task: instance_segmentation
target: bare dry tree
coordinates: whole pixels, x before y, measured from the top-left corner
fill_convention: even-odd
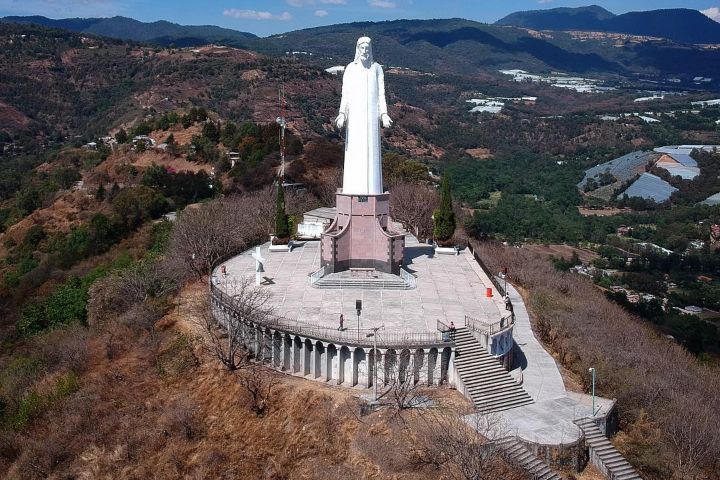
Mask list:
[[[407,352],[399,354],[396,361],[385,362],[385,370],[383,374],[385,378],[385,384],[379,395],[379,400],[383,400],[390,403],[395,408],[395,416],[404,422],[403,414],[406,410],[418,408],[426,406],[428,402],[427,397],[421,391],[422,385],[419,379],[419,372],[416,366],[412,353]]]
[[[720,427],[715,420],[715,412],[711,411],[710,404],[690,404],[685,396],[675,394],[667,415],[664,419],[663,426],[663,433],[667,440],[675,448],[673,457],[677,477],[688,479],[700,478],[700,467],[704,464],[708,464],[720,457]],[[683,411],[682,416],[674,415],[674,411]],[[707,428],[715,422],[714,428]]]
[[[329,177],[326,177],[324,182],[323,182],[314,190],[319,200],[322,205],[335,205],[337,190],[342,186],[342,173],[340,169],[334,169]]]
[[[288,214],[293,215],[301,215],[306,212],[322,206],[324,204],[314,195],[307,191],[288,190],[285,194],[286,196],[286,202]]]
[[[427,185],[405,182],[399,182],[392,187],[390,214],[393,220],[400,222],[418,238],[431,238],[433,229],[432,214],[439,205],[439,195],[435,189]]]
[[[168,256],[185,265],[191,275],[197,277],[207,274],[220,259],[229,254],[238,253],[264,238],[272,230],[274,214],[274,203],[270,187],[262,191],[215,201],[204,204],[196,208],[189,208],[180,213],[172,232]]]
[[[279,381],[278,374],[270,369],[258,364],[250,364],[239,373],[238,378],[238,383],[248,395],[250,408],[257,416],[263,416],[269,407]]]
[[[197,319],[203,332],[203,344],[206,350],[217,359],[230,371],[234,371],[248,365],[250,360],[250,355],[245,347],[244,342],[249,323],[260,322],[269,318],[272,314],[272,308],[268,305],[269,295],[268,291],[255,286],[250,278],[242,278],[229,283],[227,289],[230,298],[227,304],[221,305],[213,305],[210,301],[195,306]]]
[[[503,427],[498,417],[491,414],[476,414],[464,417],[455,411],[432,410],[429,414],[423,416],[421,422],[412,433],[414,437],[413,449],[410,453],[411,461],[416,465],[440,468],[452,478],[460,480],[495,480],[499,478],[510,480],[518,480],[527,478],[527,474],[520,468],[507,461],[504,452],[489,438],[497,438],[505,436]]]

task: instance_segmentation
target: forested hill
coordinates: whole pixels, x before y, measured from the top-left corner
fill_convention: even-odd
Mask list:
[[[670,9],[634,12],[617,15],[597,6],[574,8],[559,8],[518,12],[513,13],[497,21],[496,25],[514,26],[540,30],[578,30],[602,32],[612,32],[666,38],[677,42],[703,44],[720,43],[720,23],[714,21],[695,9]]]
[[[208,43],[231,44],[240,46],[249,39],[256,38],[253,34],[210,25],[196,26],[186,26],[164,21],[148,22],[141,22],[130,18],[119,16],[108,18],[80,18],[52,19],[41,16],[8,16],[1,20],[8,22],[38,25],[69,30],[75,32],[99,35],[125,40],[149,42],[165,46],[172,45],[180,47],[187,46],[203,45]]]
[[[382,63],[430,72],[465,75],[476,75],[483,72],[519,68],[530,71],[560,71],[583,74],[589,73],[618,75],[631,77],[635,74],[652,75],[661,78],[669,76],[691,79],[697,76],[715,77],[720,68],[720,52],[676,43],[666,40],[639,38],[587,38],[560,31],[539,33],[512,26],[490,25],[463,19],[425,20],[405,20],[341,24],[295,31],[263,38],[216,27],[188,27],[162,22],[147,24],[126,18],[50,20],[39,17],[5,17],[5,22],[37,23],[124,39],[139,40],[163,46],[186,46],[212,43],[253,50],[275,56],[295,51],[307,61],[324,67],[345,62],[357,38],[364,35],[372,36]],[[637,19],[638,28],[646,28],[643,19]]]

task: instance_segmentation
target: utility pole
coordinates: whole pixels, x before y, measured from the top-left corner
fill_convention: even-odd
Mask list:
[[[356,301],[357,322],[357,339],[359,342],[360,338],[360,318],[362,307],[362,300],[358,299]]]
[[[592,415],[594,418],[595,414],[595,381],[596,373],[595,368],[591,367],[590,366],[589,371],[592,375]]]
[[[503,271],[504,287],[504,293],[506,296],[508,295],[507,290],[507,281],[508,269],[507,267],[503,267]]]
[[[378,362],[377,339],[377,334],[378,330],[383,329],[385,325],[382,325],[379,327],[370,328],[373,332],[366,335],[366,337],[373,337],[373,378],[374,398],[374,402],[377,402],[378,398],[377,387],[377,368]]]
[[[276,123],[280,124],[280,136],[279,140],[281,161],[281,166],[278,175],[281,188],[284,181],[285,169],[285,133],[287,122],[286,123],[285,102],[285,94],[284,83],[283,83],[279,92],[280,116],[276,118]]]

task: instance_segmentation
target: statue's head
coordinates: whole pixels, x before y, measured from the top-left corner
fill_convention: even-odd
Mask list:
[[[361,61],[364,63],[373,63],[373,57],[371,39],[368,37],[362,37],[358,39],[356,46],[355,58],[355,62]]]

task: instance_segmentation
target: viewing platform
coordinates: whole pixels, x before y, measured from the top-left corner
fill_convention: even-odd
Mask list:
[[[392,280],[384,273],[362,269],[340,273],[342,281],[321,275],[320,241],[299,242],[290,252],[270,252],[268,243],[259,247],[264,269],[259,278],[261,287],[270,293],[269,304],[274,311],[269,317],[245,322],[243,341],[257,359],[287,373],[318,381],[333,382],[344,386],[371,388],[375,380],[382,385],[407,379],[427,385],[456,384],[458,380],[454,362],[455,340],[450,325],[458,329],[467,326],[490,356],[499,360],[498,368],[507,364],[512,350],[512,316],[489,278],[469,251],[460,251],[458,255],[435,255],[432,246],[419,243],[413,236],[407,234],[404,263],[401,274]],[[226,261],[212,271],[210,293],[217,318],[221,321],[228,315],[238,316],[233,300],[235,286],[244,280],[256,278],[254,248]],[[356,306],[359,299],[362,303],[361,315],[357,315]],[[324,279],[326,285],[316,285]]]
[[[359,328],[366,329],[384,325],[386,332],[437,332],[437,321],[449,325],[451,321],[458,327],[465,325],[465,317],[471,317],[475,324],[495,325],[508,315],[502,297],[468,250],[461,250],[459,255],[435,255],[432,246],[419,243],[415,237],[406,234],[404,270],[414,277],[415,287],[406,289],[360,288],[314,288],[310,279],[311,274],[320,270],[320,241],[298,242],[290,253],[268,252],[269,242],[261,246],[261,254],[265,259],[262,285],[272,294],[270,301],[276,315],[291,320],[306,322],[334,329],[338,329],[340,315],[344,315],[344,328],[357,330],[356,300],[362,300],[362,311],[359,321]],[[255,261],[253,248],[223,263],[227,275],[222,275],[217,270],[213,272],[213,281],[221,290],[231,293],[233,282],[243,277],[255,279]],[[492,289],[493,297],[487,297],[487,289]]]

